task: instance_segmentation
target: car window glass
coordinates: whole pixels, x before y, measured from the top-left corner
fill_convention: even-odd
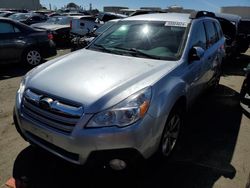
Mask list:
[[[218,29],[216,27],[215,22],[213,22],[214,30],[215,28],[216,37],[214,42],[216,42],[220,39],[220,35]]]
[[[40,21],[41,20],[39,16],[35,16],[31,18],[35,21]]]
[[[16,33],[22,32],[16,27],[13,27],[15,32]]]
[[[71,17],[63,17],[56,22],[56,23],[62,25],[69,25],[71,21],[73,18]]]
[[[0,23],[0,34],[9,33],[14,33],[15,31],[12,25],[8,23]]]
[[[115,52],[119,51],[124,55],[128,55],[129,53],[128,51],[140,51],[148,56],[152,56],[157,57],[163,59],[178,59],[181,53],[180,51],[184,38],[184,34],[186,30],[186,27],[173,26],[169,26],[164,22],[131,21],[126,22],[118,23],[106,30],[102,36],[96,40],[95,44],[92,45],[93,49],[96,46],[102,46],[110,51]],[[128,50],[126,54],[126,49]]]
[[[205,25],[207,36],[207,47],[209,47],[215,43],[218,39],[217,32],[216,33],[215,28],[212,22],[211,21],[207,21],[206,20]]]
[[[90,21],[90,22],[94,22],[96,19],[97,18],[87,17],[85,18],[83,18],[83,20]]]
[[[107,29],[108,28],[112,26],[115,22],[106,22],[106,23],[98,28],[95,32],[97,33],[101,33]]]
[[[201,22],[197,24],[194,27],[193,32],[195,37],[193,37],[191,42],[191,46],[196,46],[200,47],[204,49],[206,49],[206,33],[205,31],[203,22]]]
[[[221,29],[220,25],[216,22],[215,21],[215,26],[218,34],[219,36],[220,39],[223,35],[222,29]]]

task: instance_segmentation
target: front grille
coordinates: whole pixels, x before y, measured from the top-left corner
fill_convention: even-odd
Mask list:
[[[22,103],[22,109],[23,115],[32,120],[36,122],[40,125],[48,127],[59,131],[65,133],[71,133],[77,123],[83,114],[83,109],[80,105],[72,104],[68,102],[63,101],[42,93],[28,89],[25,92]]]

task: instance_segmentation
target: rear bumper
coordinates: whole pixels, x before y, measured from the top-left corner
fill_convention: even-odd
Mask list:
[[[40,46],[40,51],[43,58],[48,58],[56,55],[57,54],[56,47],[55,43],[54,42],[50,40],[49,42]]]

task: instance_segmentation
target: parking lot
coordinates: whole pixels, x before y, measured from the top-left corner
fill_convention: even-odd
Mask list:
[[[12,112],[14,104],[15,95],[22,77],[29,69],[18,65],[4,66],[0,66],[0,167],[0,187],[5,187],[5,183],[9,178],[13,177],[18,180],[22,179],[22,183],[30,187],[98,187],[102,186],[117,187],[126,187],[130,186],[143,187],[186,187],[209,188],[213,187],[218,188],[245,188],[249,180],[250,166],[250,121],[242,112],[240,107],[238,94],[240,90],[244,77],[243,67],[250,63],[250,49],[247,52],[231,62],[226,62],[220,82],[219,88],[215,91],[203,95],[190,111],[188,115],[188,121],[181,144],[174,155],[172,155],[168,161],[164,161],[153,158],[148,161],[146,165],[138,169],[121,173],[113,172],[105,168],[91,168],[72,165],[53,156],[45,152],[36,149],[32,147],[20,137],[15,129],[12,118]],[[68,49],[58,50],[58,56],[71,52]]]

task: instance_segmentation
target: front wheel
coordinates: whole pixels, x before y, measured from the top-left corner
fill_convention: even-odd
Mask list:
[[[42,57],[39,51],[40,50],[34,49],[29,49],[27,50],[26,50],[23,56],[23,60],[26,64],[27,65],[33,67],[37,66],[37,65],[41,64],[42,60]]]
[[[222,73],[221,69],[221,65],[217,70],[217,71],[212,82],[210,86],[210,89],[213,90],[217,89],[219,85],[220,79]]]
[[[170,114],[166,123],[162,136],[160,147],[160,152],[162,156],[167,157],[172,153],[176,146],[177,142],[179,139],[184,120],[182,110],[181,112],[180,108],[175,108]]]

